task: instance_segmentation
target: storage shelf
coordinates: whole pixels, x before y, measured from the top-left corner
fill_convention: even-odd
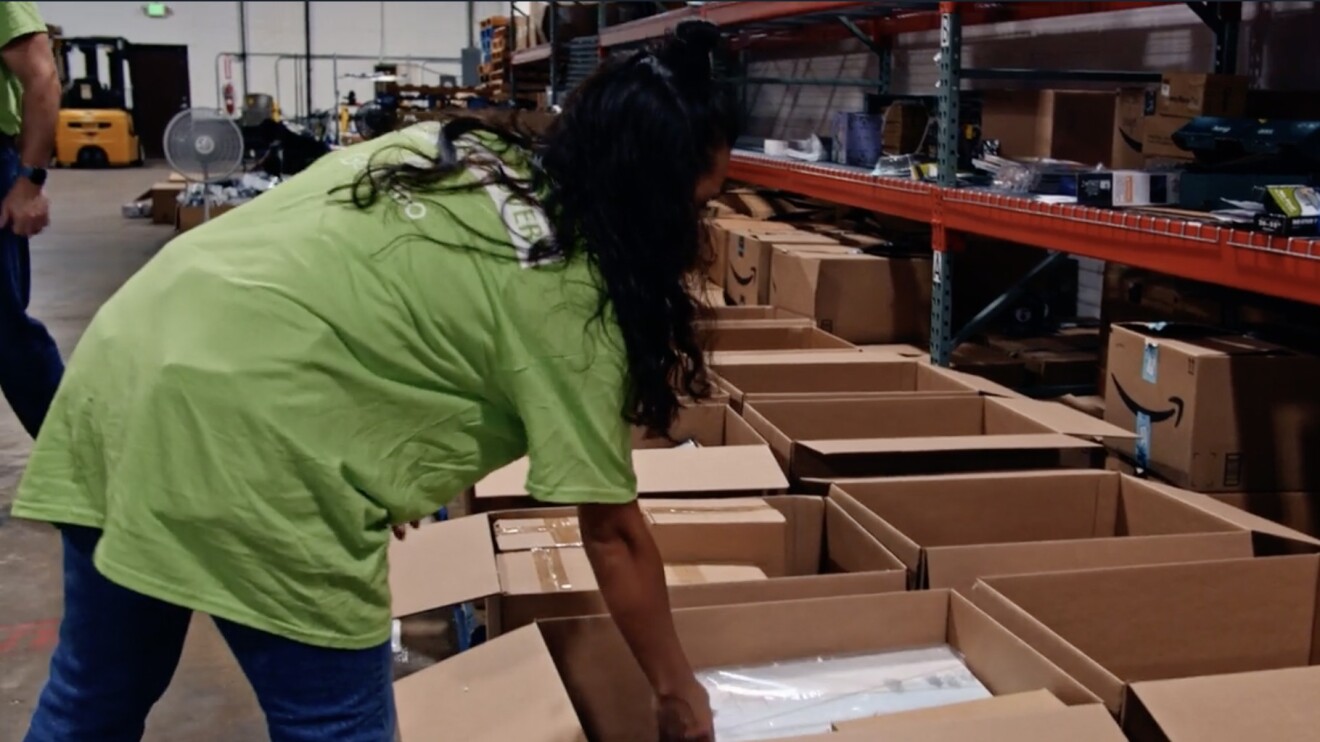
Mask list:
[[[731,162],[729,178],[916,221],[940,221],[945,230],[983,236],[1125,264],[1186,278],[1320,305],[1320,239],[1282,238],[1212,224],[1155,216],[1127,211],[1042,203],[1028,199],[967,189],[953,189],[895,179],[875,177],[858,168],[814,163],[808,164],[754,153],[736,152]]]
[[[513,65],[523,65],[548,60],[551,56],[552,45],[548,44],[542,44],[537,46],[520,49],[514,52],[512,58]]]

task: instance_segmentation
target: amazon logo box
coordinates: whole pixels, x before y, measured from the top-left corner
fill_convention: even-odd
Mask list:
[[[795,229],[784,230],[778,225],[768,230],[763,223],[751,222],[745,225],[726,224],[726,274],[723,286],[733,305],[769,305],[772,257],[776,247],[784,248],[835,251],[843,253],[856,252],[855,248],[846,248],[828,236]]]
[[[1177,486],[1204,492],[1310,490],[1320,488],[1320,459],[1311,454],[1320,448],[1320,358],[1228,331],[1201,326],[1158,322],[1114,324],[1109,341],[1105,420],[1136,435],[1134,439],[1117,443],[1116,447],[1136,463]]]

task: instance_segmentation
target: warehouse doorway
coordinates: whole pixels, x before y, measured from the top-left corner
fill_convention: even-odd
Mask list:
[[[163,134],[168,123],[179,110],[190,107],[190,81],[188,67],[188,47],[183,45],[132,44],[128,50],[129,70],[135,128],[148,158],[163,158]]]

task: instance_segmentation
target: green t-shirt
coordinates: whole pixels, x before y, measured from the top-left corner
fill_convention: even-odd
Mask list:
[[[34,33],[45,33],[47,29],[34,2],[2,2],[0,6],[0,49],[19,37]],[[22,96],[22,88],[19,81],[4,63],[0,60],[0,132],[10,135],[18,135],[21,126]]]
[[[354,178],[375,151],[403,141],[434,152],[438,125],[424,124],[325,156],[301,175],[171,242],[100,309],[81,340],[32,454],[13,512],[20,517],[103,528],[94,563],[106,577],[135,591],[310,644],[353,649],[387,640],[390,611],[386,556],[390,525],[428,515],[488,473],[527,453],[532,461],[527,488],[539,500],[558,503],[625,503],[636,497],[627,423],[623,420],[626,362],[617,322],[598,319],[599,283],[585,259],[532,264],[526,248],[549,229],[544,213],[496,186],[442,196],[396,191],[369,210],[355,209],[327,191]],[[526,172],[526,153],[517,150],[503,157],[509,172]]]

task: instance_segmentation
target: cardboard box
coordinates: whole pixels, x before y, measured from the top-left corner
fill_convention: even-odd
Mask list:
[[[923,141],[933,141],[934,137],[926,137],[929,115],[924,104],[918,101],[896,101],[888,106],[885,113],[882,134],[882,139],[885,152],[891,154],[908,154],[917,152]]]
[[[1243,558],[1253,556],[1253,536],[1265,540],[1280,538],[1311,549],[1320,542],[1240,513],[1227,511],[1198,494],[1112,472],[1077,470],[958,475],[842,481],[834,484],[830,497],[908,566],[912,587],[969,590],[978,578],[995,575],[1058,571],[1140,564]]]
[[[1320,712],[1311,700],[1320,695],[1320,667],[1306,667],[1133,683],[1130,689],[1127,725],[1131,739],[1141,742],[1235,742],[1239,740],[1258,739],[1273,742],[1303,742],[1314,739],[1320,726]]]
[[[729,228],[727,255],[727,274],[723,285],[734,305],[763,305],[769,303],[771,284],[772,259],[776,247],[802,246],[843,248],[830,237],[800,230],[763,232],[748,228]]]
[[[786,310],[764,305],[752,305],[748,306],[727,306],[709,307],[707,311],[703,311],[696,323],[698,331],[706,331],[722,327],[812,327],[815,323],[810,319]]]
[[[1026,386],[1029,381],[1025,362],[999,349],[976,343],[963,343],[954,348],[950,356],[950,364],[951,368],[987,379],[1010,388]]]
[[[747,190],[733,190],[726,193],[716,200],[733,208],[738,213],[759,220],[768,219],[776,215],[775,209],[768,199],[753,191]]]
[[[155,224],[175,224],[178,205],[178,197],[186,189],[186,183],[173,181],[157,182],[145,193],[139,196],[138,200],[151,200],[151,221]]]
[[[547,554],[555,548],[496,554],[492,523],[503,517],[525,519],[534,513],[520,511],[508,514],[481,514],[428,525],[409,533],[406,540],[391,542],[389,557],[393,615],[400,617],[471,600],[486,599],[488,634],[497,635],[546,618],[607,613],[589,568],[579,559],[572,575],[590,581],[584,590],[565,579],[561,589],[543,590],[534,566],[530,571],[506,563],[513,559],[534,560],[533,553]],[[770,602],[802,598],[904,590],[903,566],[836,505],[813,496],[769,496],[765,501],[784,516],[784,541],[774,545],[783,556],[782,577],[705,584],[671,584],[670,595],[674,607]],[[738,542],[746,524],[731,523],[721,528],[709,523],[653,525],[662,557],[671,564],[710,564],[747,565],[769,553],[768,544]],[[573,513],[572,508],[557,508],[552,515],[560,517]],[[436,565],[461,565],[461,569],[437,570]],[[507,558],[501,571],[499,555]]]
[[[1188,123],[1187,119],[1157,114],[1146,118],[1144,124],[1143,147],[1142,151],[1145,158],[1185,160],[1193,159],[1192,153],[1179,147],[1173,140],[1173,134]]]
[[[703,234],[704,246],[707,252],[705,256],[706,274],[712,282],[723,287],[726,281],[727,267],[727,255],[729,247],[731,231],[758,233],[781,231],[786,232],[796,231],[792,225],[780,222],[757,221],[747,216],[738,214],[729,206],[711,201],[729,210],[729,215],[703,220]]]
[[[706,349],[711,352],[720,353],[742,351],[850,350],[856,352],[856,347],[844,340],[813,326],[745,326],[741,324],[727,323],[708,328],[701,333]]]
[[[966,715],[954,711],[959,707],[983,703],[990,706],[1008,699],[1022,697],[1035,698],[1035,693],[1023,693],[931,709],[929,716],[918,719],[902,719],[923,712],[917,711],[878,717],[855,723],[847,731],[834,734],[795,738],[796,742],[860,742],[880,739],[886,742],[1054,742],[1064,740],[1068,742],[1128,742],[1105,708],[1097,704],[1067,707],[1056,701],[1058,708],[1026,709],[1015,711],[980,712]]]
[[[1045,712],[1069,708],[1046,689],[998,696],[948,705],[908,711],[837,723],[833,725],[836,732],[870,731],[876,733],[887,732],[916,721],[964,719],[985,719]]]
[[[1120,452],[1177,486],[1202,492],[1320,490],[1320,472],[1313,463],[1320,437],[1320,358],[1295,352],[1277,345],[1214,328],[1164,323],[1130,323],[1112,325],[1108,353],[1108,381],[1106,385],[1106,421],[1135,434],[1135,438],[1118,443]]]
[[[1315,537],[1320,537],[1320,495],[1310,492],[1234,492],[1230,493],[1213,493],[1205,495],[1219,502]]]
[[[1181,72],[1164,72],[1156,100],[1156,114],[1187,119],[1203,116],[1239,117],[1245,114],[1249,78],[1245,76]]]
[[[395,683],[402,742],[449,739],[544,741],[557,740],[643,740],[656,738],[651,690],[610,618],[603,616],[544,621],[489,642]],[[968,667],[993,694],[1002,695],[1044,689],[1068,705],[1094,705],[1097,698],[960,596],[947,590],[798,600],[766,605],[732,605],[675,611],[675,626],[689,658],[697,669],[826,655],[862,653],[946,644],[961,652]],[[525,713],[508,713],[510,699],[515,697]]]
[[[765,439],[791,478],[812,485],[839,478],[1004,470],[1045,469],[1061,467],[1096,467],[1102,465],[1104,447],[1090,438],[1131,437],[1122,430],[1056,403],[1020,398],[969,397],[971,396],[807,401],[772,401],[747,404],[742,415]]]
[[[788,484],[764,440],[736,413],[725,404],[702,403],[682,408],[667,438],[648,438],[641,429],[635,429],[633,439],[633,462],[640,496],[752,496],[785,491]],[[490,474],[476,485],[473,506],[475,511],[481,512],[533,504],[525,488],[530,462],[525,457]],[[697,447],[676,447],[676,442],[696,441]]]
[[[701,560],[710,562],[753,565],[771,577],[788,576],[791,546],[786,517],[762,498],[731,498],[710,500],[648,499],[640,501],[641,510],[661,551],[671,563],[691,564]],[[575,508],[538,508],[530,510],[505,511],[491,515],[496,547],[500,553],[510,552],[580,547],[582,543]]]
[[[179,205],[176,210],[174,220],[176,231],[180,233],[188,231],[202,224],[207,221],[204,206],[187,206]],[[210,210],[210,219],[214,220],[220,216],[238,207],[229,204],[213,205]]]
[[[732,358],[710,366],[717,384],[729,394],[730,404],[738,411],[746,402],[820,399],[824,397],[865,398],[919,395],[958,396],[976,395],[982,391],[974,377],[914,360],[884,357],[876,353],[837,354],[811,362],[776,363],[772,362],[744,363]]]
[[[585,550],[579,547],[561,547],[557,548],[539,548],[498,554],[496,558],[501,587],[511,601],[523,596],[538,596],[557,595],[567,591],[591,591],[599,590],[594,573]],[[687,564],[665,563],[664,570],[666,582],[669,587],[692,585],[750,581],[767,579],[764,571],[753,565]]]
[[[1147,117],[1154,114],[1155,98],[1154,91],[1146,88],[1123,88],[1118,92],[1117,107],[1117,136],[1114,142],[1114,150],[1109,166],[1115,169],[1140,169],[1144,162],[1143,153],[1144,131]]]
[[[1118,100],[1114,93],[1093,91],[1040,90],[1036,91],[985,91],[982,95],[982,138],[999,140],[1001,154],[1012,159],[1051,158],[1076,161],[1088,165],[1112,163],[1115,150],[1122,144],[1117,118]]]
[[[1142,735],[1132,683],[1313,666],[1317,651],[1317,582],[1320,578],[1320,555],[1124,567],[1109,569],[983,578],[969,594],[977,605],[1100,697],[1136,741],[1153,738]],[[1273,691],[1308,709],[1313,708],[1286,686],[1278,685]],[[1235,704],[1226,709],[1251,718],[1254,708]],[[1199,742],[1215,737],[1188,737]]]
[[[928,258],[879,257],[868,255],[775,250],[772,255],[771,282],[768,299],[771,304],[813,318],[821,328],[854,343],[886,343],[917,340],[928,336],[932,263]]]

